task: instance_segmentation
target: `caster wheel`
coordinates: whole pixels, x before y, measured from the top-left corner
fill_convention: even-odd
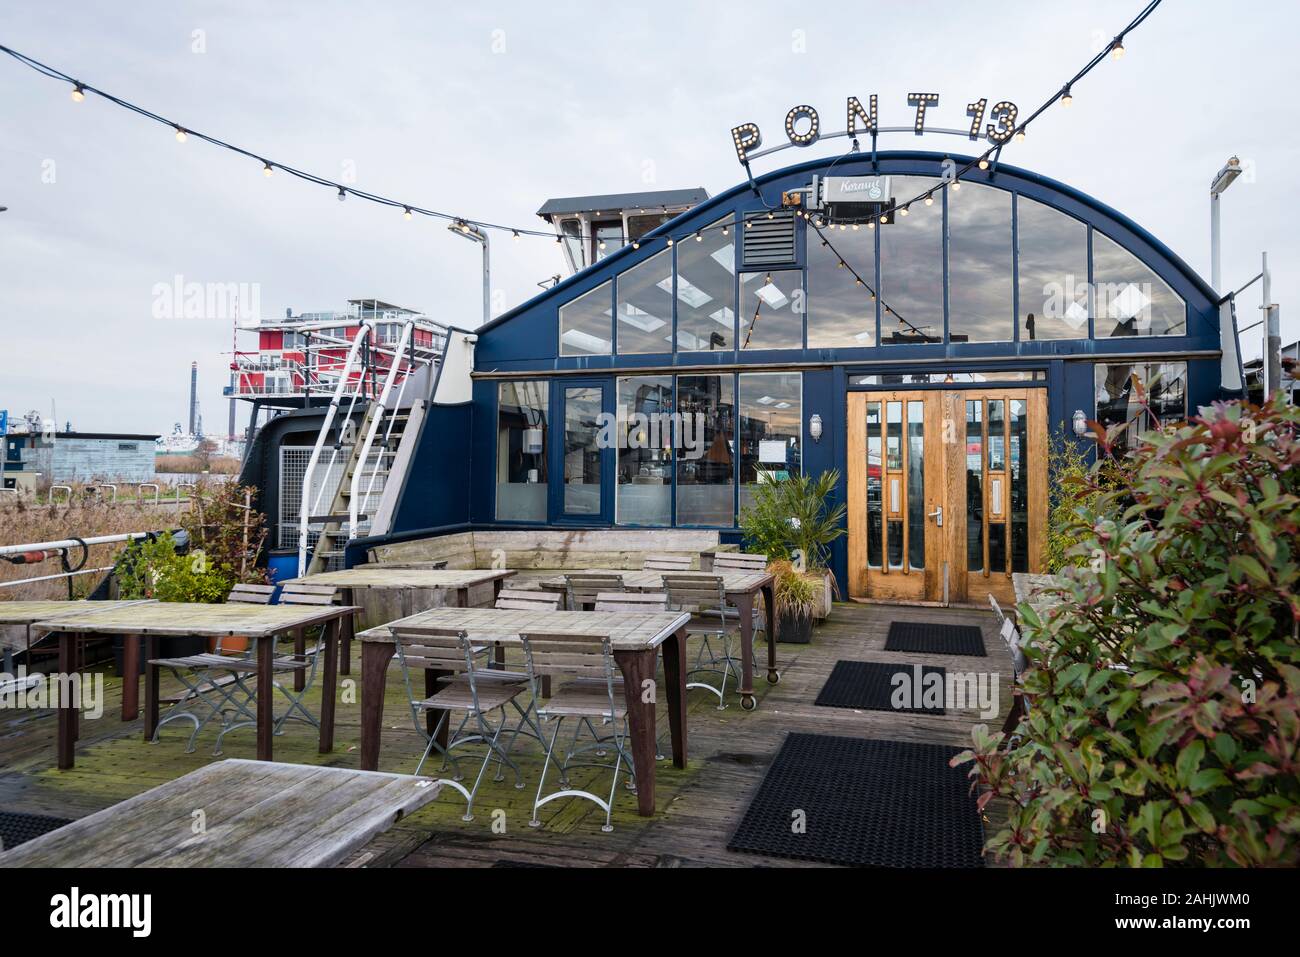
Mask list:
[[[746,695],[741,697],[741,706],[743,711],[751,711],[755,710],[757,705],[756,700],[752,695]]]
[[[781,677],[779,671],[769,671],[768,674],[767,679],[770,684],[779,684]]]

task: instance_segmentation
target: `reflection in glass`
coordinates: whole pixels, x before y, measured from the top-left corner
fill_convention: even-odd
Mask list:
[[[671,250],[665,250],[618,274],[617,279],[618,352],[622,354],[645,353],[665,353],[671,351],[672,296],[672,265]]]
[[[803,348],[803,300],[800,271],[788,270],[765,273],[741,273],[741,290],[740,349],[762,349]]]
[[[880,251],[881,341],[886,344],[929,342],[942,342],[943,333],[943,204],[937,200],[931,207],[920,203],[912,205],[907,215],[892,214],[888,223],[880,225]],[[937,184],[937,180],[923,177],[895,176],[890,178],[895,199],[908,200]]]
[[[732,374],[679,376],[677,381],[680,436],[677,441],[677,525],[733,526],[734,522],[734,382]]]
[[[924,569],[925,539],[924,437],[924,401],[908,401],[908,479],[907,483],[908,565],[914,569]]]
[[[1005,572],[1006,536],[1006,476],[989,474],[989,504],[988,547],[990,572]],[[988,473],[1004,472],[1006,467],[1005,438],[1004,399],[991,399],[987,401],[988,411],[987,434],[988,460]]]
[[[881,433],[882,423],[879,402],[866,402],[866,487],[867,545],[867,565],[872,568],[881,568],[882,540],[882,438]]]
[[[618,454],[618,482],[616,492],[616,523],[628,525],[666,526],[671,523],[672,381],[672,376],[635,376],[618,378],[617,420]]]
[[[562,356],[595,354],[610,355],[612,348],[611,297],[611,285],[608,281],[560,308],[560,352]]]
[[[983,400],[967,400],[966,405],[966,457],[967,569],[971,572],[982,572],[984,568],[983,547],[984,490],[983,485]]]
[[[694,237],[676,243],[677,267],[677,322],[679,351],[727,350],[732,348],[735,325],[735,257],[734,232],[729,228],[723,234],[722,227],[731,225],[733,218],[729,215],[708,226]]]
[[[896,470],[902,470],[902,402],[890,401],[886,403],[886,488],[888,524],[886,533],[889,568],[901,568],[903,555],[903,524],[901,518],[894,518],[904,513],[902,477]]]
[[[1027,431],[1026,404],[1024,400],[1014,399],[1009,402],[1010,410],[1009,440],[1011,548],[1012,572],[1027,572],[1029,551],[1028,540],[1028,499],[1026,451]]]
[[[565,514],[598,515],[601,510],[601,454],[598,442],[604,390],[598,387],[565,388],[564,395],[564,492],[563,507]]]
[[[761,481],[781,481],[801,473],[802,378],[800,373],[742,373],[739,377],[740,509],[752,504],[754,487]]]
[[[1088,238],[1085,224],[1051,207],[1019,195],[1016,202],[1019,292],[1020,338],[1026,340],[1088,338]]]
[[[1096,420],[1105,428],[1124,423],[1130,424],[1116,439],[1117,450],[1132,447],[1140,435],[1164,425],[1181,423],[1187,419],[1186,390],[1187,362],[1165,362],[1137,364],[1097,364],[1094,368],[1096,391]],[[1144,410],[1133,382],[1135,376],[1140,384],[1148,407]]]
[[[1005,469],[1004,429],[1003,412],[1004,400],[997,399],[988,401],[988,471],[1001,471]]]
[[[959,192],[949,191],[948,206],[949,228],[949,329],[952,342],[983,342],[1012,340],[1014,327],[1013,300],[1013,253],[1011,217],[1011,193],[1001,189],[967,183]]]
[[[858,348],[876,345],[875,258],[875,230],[863,227],[841,231],[823,227],[821,236],[815,228],[809,227],[806,233],[808,277],[808,348]],[[853,270],[862,278],[863,284],[856,283]]]
[[[1135,256],[1101,233],[1093,230],[1093,273],[1095,312],[1094,328],[1096,336],[1186,335],[1186,304],[1169,286]]]
[[[546,453],[548,405],[548,384],[544,381],[513,381],[500,383],[498,387],[498,408],[496,518],[500,520],[531,521],[545,522],[547,518],[547,457]]]

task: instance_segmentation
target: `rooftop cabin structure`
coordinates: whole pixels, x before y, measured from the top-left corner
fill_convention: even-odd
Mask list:
[[[824,158],[775,171],[702,202],[479,329],[473,357],[472,402],[444,411],[455,427],[423,435],[388,538],[419,537],[440,528],[706,527],[739,541],[738,515],[760,482],[838,469],[837,499],[848,504],[847,535],[833,546],[829,560],[842,594],[855,598],[961,603],[1011,598],[1011,572],[1039,570],[1046,522],[1048,444],[1087,431],[1083,420],[1138,421],[1137,429],[1184,418],[1198,406],[1240,391],[1242,379],[1231,306],[1154,236],[1114,209],[1059,182],[1005,165],[966,174],[958,187],[943,188],[943,154],[884,150],[836,161],[837,184],[826,183]],[[864,205],[891,213],[876,226],[866,223]],[[362,560],[373,539],[349,549],[349,561]],[[1138,408],[1139,383],[1151,399],[1149,412]]]
[[[646,234],[708,199],[708,192],[701,188],[549,199],[536,214],[555,227],[571,275],[587,268],[623,246],[637,241]]]

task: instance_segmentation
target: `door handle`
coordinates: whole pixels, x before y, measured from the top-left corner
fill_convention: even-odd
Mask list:
[[[938,506],[934,512],[928,513],[928,517],[936,519],[936,527],[943,527],[943,506]]]

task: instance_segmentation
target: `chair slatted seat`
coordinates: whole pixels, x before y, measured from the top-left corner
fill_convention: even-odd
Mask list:
[[[714,555],[713,566],[714,571],[733,571],[760,572],[766,569],[768,562],[768,556],[764,554],[732,552],[719,552]]]
[[[237,583],[226,598],[226,603],[233,603],[270,605],[277,586],[248,583]]]

